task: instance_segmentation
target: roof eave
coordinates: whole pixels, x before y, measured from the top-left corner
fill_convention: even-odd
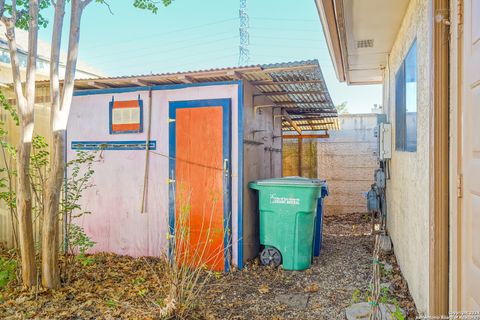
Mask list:
[[[336,13],[335,12],[335,0],[315,0],[318,12],[321,22],[329,52],[337,77],[340,82],[345,82],[349,83],[347,74],[345,68],[344,52],[342,50],[342,39],[338,30]]]

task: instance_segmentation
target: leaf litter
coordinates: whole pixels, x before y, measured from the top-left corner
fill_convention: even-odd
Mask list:
[[[324,217],[323,241],[320,257],[315,257],[311,268],[305,271],[287,271],[277,268],[261,266],[258,259],[250,262],[240,271],[233,271],[225,275],[212,277],[198,298],[197,310],[192,318],[200,319],[343,319],[345,309],[351,302],[355,290],[366,290],[371,276],[371,258],[373,247],[373,237],[369,234],[371,227],[367,218],[361,214]],[[54,291],[43,289],[23,290],[16,280],[0,290],[0,319],[162,319],[160,312],[169,293],[164,277],[165,260],[156,258],[135,258],[104,253],[91,255],[94,260],[93,264],[84,266],[77,262],[69,283]],[[382,281],[391,282],[392,294],[407,312],[409,318],[415,318],[416,309],[394,255],[382,255],[382,260],[392,265],[392,271]],[[0,256],[7,256],[6,250],[0,250]]]

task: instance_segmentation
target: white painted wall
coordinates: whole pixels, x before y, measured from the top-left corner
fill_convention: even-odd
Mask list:
[[[144,177],[145,150],[128,151],[106,150],[100,152],[99,161],[95,163],[93,181],[94,187],[85,192],[82,201],[83,208],[93,213],[80,217],[78,223],[84,227],[87,234],[97,243],[92,251],[97,252],[105,251],[134,256],[158,256],[167,249],[168,215],[169,198],[168,193],[168,163],[169,149],[168,114],[170,101],[231,98],[232,104],[232,223],[233,244],[237,243],[238,195],[238,85],[190,87],[181,89],[153,91],[151,140],[157,140],[157,149],[150,152],[148,187],[145,213],[140,213],[141,201]],[[145,140],[148,114],[148,90],[127,93],[109,94],[100,94],[74,97],[68,125],[68,159],[75,157],[75,151],[71,149],[71,141],[112,141]],[[144,132],[128,134],[109,134],[109,103],[114,95],[116,101],[137,99],[139,95],[144,102]],[[232,251],[234,264],[237,260],[237,248],[235,244]]]
[[[388,221],[388,230],[393,242],[397,259],[419,312],[428,312],[429,254],[429,186],[430,174],[431,116],[432,112],[431,103],[431,52],[432,24],[431,17],[431,0],[411,0],[390,55],[389,61],[384,78],[384,104],[389,121],[393,124],[393,151],[390,170],[391,178],[387,183]],[[411,152],[395,151],[395,75],[415,38],[417,42],[417,78],[418,82],[417,95],[417,152]]]

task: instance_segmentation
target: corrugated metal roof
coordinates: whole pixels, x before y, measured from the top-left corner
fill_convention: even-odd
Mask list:
[[[289,119],[283,120],[283,131],[294,131],[299,128],[303,131],[335,130],[339,129],[339,124],[337,118],[337,112],[330,96],[319,65],[317,60],[310,60],[296,62],[262,65],[262,71],[246,73],[246,80],[249,80],[259,90],[265,95],[269,97],[277,106],[282,106],[289,115]],[[254,78],[255,73],[263,76],[268,75],[268,80],[262,79]]]
[[[281,107],[286,114],[283,124],[283,131],[299,131],[295,129],[308,131],[331,130],[339,129],[337,114],[326,85],[318,60],[307,60],[283,63],[243,66],[184,72],[128,76],[77,80],[74,85],[76,90],[146,86],[172,84],[212,82],[240,80],[249,81],[260,93],[256,95],[267,96],[272,103],[272,107]]]

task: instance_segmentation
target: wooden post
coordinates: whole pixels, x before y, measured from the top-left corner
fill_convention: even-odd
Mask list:
[[[448,314],[449,306],[449,186],[449,64],[449,26],[441,21],[436,21],[435,16],[439,13],[444,14],[444,18],[448,20],[449,0],[434,0],[432,9],[433,21],[433,59],[432,63],[433,73],[433,149],[432,153],[433,175],[431,175],[434,195],[431,199],[430,222],[430,230],[429,289],[429,314],[433,316],[444,316]]]
[[[302,162],[303,144],[303,139],[304,138],[300,137],[298,139],[298,175],[301,176],[302,176]]]

